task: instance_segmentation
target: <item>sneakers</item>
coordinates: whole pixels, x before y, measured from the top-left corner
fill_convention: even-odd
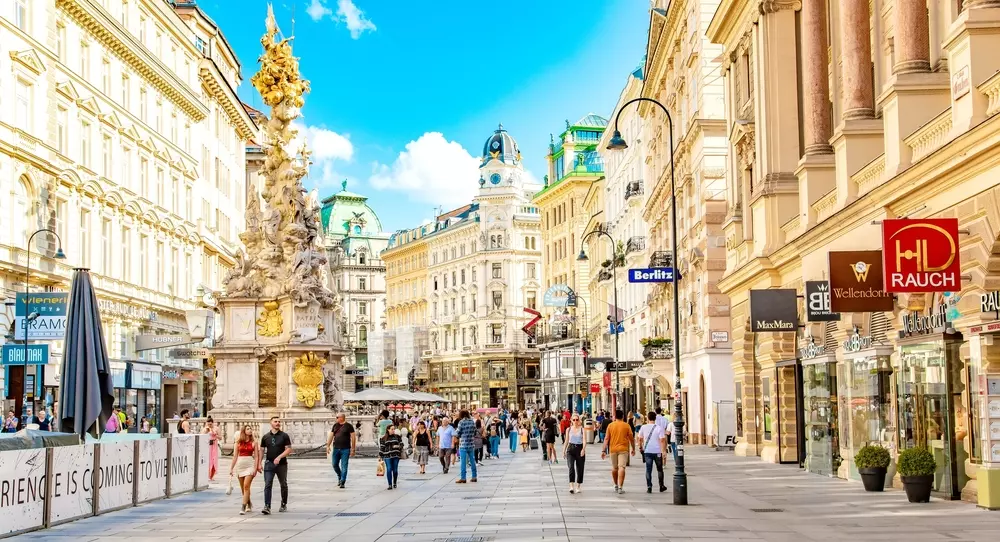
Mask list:
[[[287,506],[284,504],[282,504],[279,509],[279,513],[280,511],[282,513],[287,512]]]
[[[617,494],[619,491],[619,487],[616,483],[616,485],[614,485],[614,492]]]
[[[391,486],[390,484],[387,489],[388,490],[392,490],[393,488],[392,484]]]
[[[617,486],[616,491],[619,494],[623,494],[624,492],[624,488],[620,486]]]
[[[268,507],[264,507],[261,511],[262,515],[270,515],[271,513],[270,508]]]
[[[398,487],[399,486],[395,483],[394,482],[392,486],[394,489]]]
[[[240,515],[245,515],[247,511],[247,509],[245,505],[242,505],[241,508]]]
[[[339,488],[343,489],[345,486],[345,482],[341,481],[339,481],[338,484],[338,488]]]

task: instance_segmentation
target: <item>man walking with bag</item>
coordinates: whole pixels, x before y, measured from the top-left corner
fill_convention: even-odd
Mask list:
[[[281,502],[279,512],[286,512],[288,496],[287,477],[287,456],[292,453],[292,443],[289,436],[281,430],[281,421],[276,415],[270,418],[271,430],[261,438],[261,447],[263,459],[263,467],[258,463],[258,472],[263,472],[265,478],[263,515],[269,515],[271,502],[273,481],[276,475],[280,484]]]
[[[346,483],[349,459],[355,455],[357,437],[353,425],[347,423],[345,414],[341,413],[337,415],[336,422],[332,427],[327,440],[326,447],[327,454],[331,457],[333,468],[338,476],[338,487],[343,489]]]
[[[655,464],[657,470],[659,486],[659,492],[668,490],[664,484],[663,457],[667,446],[665,433],[662,427],[657,424],[657,412],[649,412],[647,416],[648,422],[641,427],[638,433],[638,446],[644,457],[647,488],[647,493],[652,493],[652,469]]]

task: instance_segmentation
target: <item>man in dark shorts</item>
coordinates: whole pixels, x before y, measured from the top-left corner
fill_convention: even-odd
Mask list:
[[[279,480],[281,496],[281,505],[278,512],[286,512],[288,496],[287,477],[287,456],[292,453],[291,441],[289,436],[281,430],[281,423],[279,417],[275,416],[270,419],[271,430],[263,435],[260,445],[263,457],[263,467],[258,465],[258,472],[263,471],[265,480],[264,495],[264,507],[261,513],[269,516],[272,493],[272,486],[275,475]]]
[[[551,411],[548,411],[541,422],[544,446],[544,455],[550,464],[554,462],[558,463],[557,457],[554,444],[555,444],[558,422]]]
[[[338,477],[338,488],[345,488],[348,469],[349,458],[355,455],[357,437],[353,425],[346,423],[346,414],[340,413],[337,417],[336,422],[332,427],[327,440],[326,447],[327,453],[331,458],[332,466]]]

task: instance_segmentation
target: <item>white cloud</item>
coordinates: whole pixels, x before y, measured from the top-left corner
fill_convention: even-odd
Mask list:
[[[325,6],[322,0],[312,0],[311,4],[307,7],[306,11],[312,20],[317,22],[327,16],[333,16],[333,11]]]
[[[376,26],[365,16],[364,12],[355,5],[352,0],[338,0],[338,5],[337,16],[344,22],[351,33],[352,39],[358,39],[364,31],[376,31]]]
[[[478,190],[479,160],[471,155],[458,142],[448,141],[440,132],[427,132],[418,139],[407,144],[391,166],[375,162],[369,182],[377,189],[403,192],[410,200],[443,206],[447,210],[469,203]]]
[[[344,23],[350,32],[353,39],[359,39],[364,32],[377,30],[375,24],[367,18],[364,12],[354,4],[352,0],[337,0],[337,9],[336,14],[325,5],[328,0],[312,0],[307,9],[307,13],[313,21],[318,22],[327,17],[334,21]]]
[[[340,162],[348,162],[352,160],[354,153],[354,148],[347,134],[341,134],[323,127],[304,125],[299,122],[294,122],[292,126],[298,133],[287,149],[290,153],[298,152],[304,140],[311,152],[313,164],[310,169],[310,174],[307,180],[317,187],[334,186],[344,178],[343,174],[338,173],[337,168]]]

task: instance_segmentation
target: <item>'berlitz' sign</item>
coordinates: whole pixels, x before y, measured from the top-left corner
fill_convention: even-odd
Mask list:
[[[674,279],[674,270],[671,268],[645,268],[643,269],[629,269],[628,280],[631,283],[653,283],[672,282]]]

